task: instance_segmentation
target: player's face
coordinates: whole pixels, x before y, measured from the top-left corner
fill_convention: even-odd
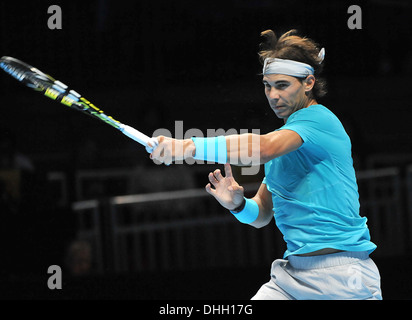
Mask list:
[[[285,122],[291,114],[300,109],[308,106],[309,99],[306,94],[306,85],[305,81],[301,81],[294,77],[286,75],[276,74],[271,74],[263,76],[263,81],[265,88],[265,94],[272,109],[278,118],[284,119]]]

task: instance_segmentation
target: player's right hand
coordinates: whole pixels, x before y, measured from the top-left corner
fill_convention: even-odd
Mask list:
[[[170,165],[173,161],[182,160],[186,159],[193,156],[193,151],[195,148],[193,141],[190,139],[175,139],[168,137],[163,136],[159,136],[155,138],[158,143],[153,149],[150,141],[148,144],[149,148],[145,150],[151,151],[150,158],[157,164],[161,164]]]

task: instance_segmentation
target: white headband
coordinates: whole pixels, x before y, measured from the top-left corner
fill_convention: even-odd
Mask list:
[[[288,60],[276,58],[266,58],[264,62],[263,71],[263,75],[270,74],[281,74],[288,75],[301,78],[305,78],[309,75],[314,75],[314,68],[308,64],[292,60]],[[325,54],[325,50],[323,47],[320,51],[318,56],[320,60],[319,65],[324,60]]]

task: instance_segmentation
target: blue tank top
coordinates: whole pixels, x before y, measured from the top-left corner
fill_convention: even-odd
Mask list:
[[[265,164],[265,177],[263,181],[272,195],[275,221],[287,244],[287,249],[283,256],[307,253],[326,248],[330,248],[348,251],[366,251],[370,253],[376,249],[376,245],[370,241],[370,234],[366,223],[368,218],[359,216],[359,197],[358,190],[351,152],[351,142],[340,121],[332,112],[322,105],[314,105],[297,111],[290,116],[285,125],[278,130],[292,130],[299,134],[303,141],[302,146],[297,150],[274,159]]]

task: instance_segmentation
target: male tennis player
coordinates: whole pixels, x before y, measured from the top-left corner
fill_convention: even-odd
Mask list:
[[[351,153],[351,141],[338,118],[328,109],[316,101],[326,93],[324,80],[319,77],[323,67],[324,49],[320,50],[316,43],[309,39],[298,36],[294,30],[287,32],[278,39],[272,30],[261,33],[268,39],[259,54],[263,63],[263,82],[267,99],[276,116],[284,120],[284,126],[255,140],[252,134],[178,140],[158,136],[159,146],[151,153],[151,158],[169,164],[174,160],[192,157],[196,159],[209,160],[225,164],[225,177],[218,169],[208,175],[210,183],[205,188],[221,205],[227,209],[241,222],[259,228],[268,224],[273,216],[287,244],[287,249],[282,259],[275,260],[272,265],[270,281],[261,287],[251,299],[382,299],[379,272],[369,255],[377,247],[371,240],[365,217],[359,216],[359,197]],[[252,161],[265,164],[265,177],[256,195],[249,200],[244,197],[243,188],[234,180],[230,165],[240,165],[246,154],[252,156]]]

